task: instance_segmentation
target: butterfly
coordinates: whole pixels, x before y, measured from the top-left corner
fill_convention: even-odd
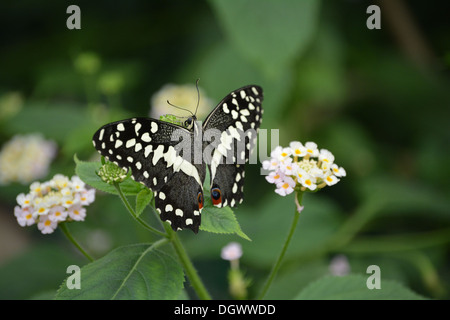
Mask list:
[[[231,92],[216,106],[203,122],[198,121],[194,113],[182,123],[173,123],[151,118],[132,118],[107,124],[97,130],[93,137],[93,145],[102,156],[122,167],[131,169],[131,177],[153,191],[156,209],[162,221],[167,221],[175,231],[188,228],[197,234],[201,221],[201,213],[204,203],[203,185],[208,167],[210,175],[210,193],[212,204],[217,207],[232,206],[242,203],[245,172],[244,167],[256,142],[257,133],[262,120],[263,111],[262,107],[263,89],[256,85],[248,85]]]

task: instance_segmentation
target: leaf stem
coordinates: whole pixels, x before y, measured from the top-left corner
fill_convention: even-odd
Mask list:
[[[211,300],[211,297],[200,278],[184,248],[177,235],[167,224],[163,224],[165,229],[178,256],[180,261],[183,266],[187,276],[194,290],[200,299],[205,300]]]
[[[267,279],[265,284],[258,297],[258,301],[259,300],[263,299],[271,285],[271,284],[275,277],[280,267],[286,252],[294,233],[300,216],[300,212],[302,211],[303,207],[301,206],[302,202],[303,192],[299,192],[295,194],[296,198],[296,208],[289,232],[282,249]]]
[[[59,224],[59,226],[65,235],[72,244],[91,262],[95,261],[94,260],[78,243],[71,234],[67,227],[66,222],[63,222]]]
[[[121,189],[119,184],[115,181],[114,185],[121,199],[128,211],[130,213],[134,220],[135,220],[145,228],[151,232],[163,237],[167,238],[169,237],[167,234],[160,231],[154,228],[147,224],[144,220],[137,216],[135,211],[131,205],[130,204],[128,200],[123,193]]]

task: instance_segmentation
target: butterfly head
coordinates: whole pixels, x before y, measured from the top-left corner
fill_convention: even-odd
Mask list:
[[[184,123],[185,129],[186,127],[189,131],[190,130],[193,128],[194,124],[194,123],[196,120],[196,116],[194,115],[191,116],[187,118],[187,121],[186,119]]]

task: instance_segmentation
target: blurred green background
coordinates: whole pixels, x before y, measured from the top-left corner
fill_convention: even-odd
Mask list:
[[[280,129],[280,144],[286,147],[291,140],[314,141],[335,154],[337,163],[346,169],[347,175],[338,185],[304,197],[305,207],[284,264],[267,297],[274,299],[292,299],[309,283],[330,272],[330,264],[335,257],[344,255],[352,274],[366,274],[367,266],[380,265],[382,279],[392,279],[428,298],[450,299],[450,234],[449,165],[450,47],[449,3],[445,1],[359,1],[355,0],[293,1],[241,0],[179,1],[1,1],[0,9],[0,147],[17,134],[38,133],[58,144],[58,152],[44,181],[59,173],[74,175],[73,154],[84,160],[96,159],[90,137],[103,124],[128,117],[149,115],[151,96],[167,83],[193,84],[198,77],[206,95],[216,103],[232,90],[247,84],[260,84],[265,92],[263,129]],[[181,237],[200,274],[214,298],[229,299],[226,280],[229,263],[220,259],[220,249],[230,241],[242,242],[244,253],[240,265],[251,280],[250,297],[256,295],[283,243],[295,208],[293,197],[280,198],[260,174],[260,165],[248,165],[245,192],[246,200],[235,212],[243,230],[253,241],[249,242],[234,236],[181,231]],[[28,192],[29,184],[11,183],[0,187],[0,299],[52,298],[65,276],[67,265],[88,263],[58,231],[50,235],[42,235],[35,226],[21,229],[13,214],[17,193]],[[87,207],[87,221],[70,225],[74,235],[94,255],[99,257],[119,245],[152,241],[152,237],[131,219],[116,197],[98,193],[95,203]],[[375,3],[381,7],[381,30],[368,30],[366,7]],[[66,28],[67,8],[72,3],[81,8],[81,31]]]

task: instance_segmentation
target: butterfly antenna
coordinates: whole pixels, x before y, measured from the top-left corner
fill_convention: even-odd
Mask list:
[[[194,115],[190,110],[174,105],[171,103],[170,102],[168,99],[167,102],[169,105],[178,109],[180,109],[188,112],[192,114],[190,115]]]
[[[200,98],[200,94],[198,84],[200,79],[197,79],[196,82],[196,86],[198,97],[197,104],[195,112],[195,116],[197,113],[197,111],[199,106]]]

